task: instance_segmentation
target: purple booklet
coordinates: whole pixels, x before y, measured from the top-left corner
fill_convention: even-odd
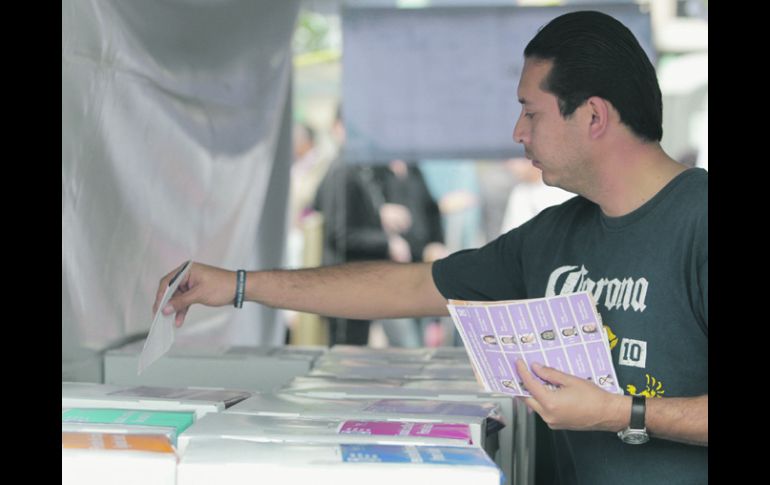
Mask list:
[[[406,436],[440,438],[444,438],[460,440],[465,443],[472,443],[470,428],[467,424],[439,423],[380,421],[362,421],[346,421],[340,426],[339,434],[358,434],[388,436]]]
[[[531,396],[524,387],[515,366],[516,360],[523,359],[529,368],[535,362],[590,381],[608,392],[622,394],[612,362],[608,339],[592,297],[586,292],[535,299],[488,302],[449,300],[448,309],[462,338],[478,379],[488,391],[500,392],[520,396]]]

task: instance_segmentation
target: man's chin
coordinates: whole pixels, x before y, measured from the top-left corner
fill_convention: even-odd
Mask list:
[[[544,172],[542,174],[542,180],[544,184],[550,187],[554,187],[561,188],[555,179]]]

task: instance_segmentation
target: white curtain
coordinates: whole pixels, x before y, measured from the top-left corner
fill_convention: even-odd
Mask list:
[[[289,143],[291,41],[299,1],[211,0],[64,0],[62,8],[62,364],[114,344],[126,336],[147,331],[152,320],[151,307],[160,277],[187,258],[235,269],[277,267],[281,264],[291,153]],[[241,309],[193,307],[177,340],[212,345],[280,344],[285,333],[271,310],[249,303]]]

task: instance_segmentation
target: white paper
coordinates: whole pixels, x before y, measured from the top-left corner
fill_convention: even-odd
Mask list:
[[[169,285],[166,290],[154,317],[153,322],[141,353],[139,357],[138,369],[137,374],[140,375],[146,368],[170,349],[174,341],[176,329],[174,323],[175,317],[175,313],[168,315],[163,315],[162,311],[176,291],[179,285],[184,279],[191,266],[190,261],[187,261],[182,269],[175,277]]]

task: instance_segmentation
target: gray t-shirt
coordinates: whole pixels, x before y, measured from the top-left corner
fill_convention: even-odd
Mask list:
[[[690,397],[708,394],[708,172],[698,168],[684,171],[644,205],[626,216],[607,218],[595,204],[580,196],[544,211],[524,225],[475,250],[461,251],[433,264],[433,277],[438,290],[447,298],[471,300],[501,300],[544,297],[586,290],[592,293],[610,337],[613,361],[621,388],[628,394],[642,394],[650,398]],[[708,449],[655,438],[641,446],[623,444],[613,432],[552,432],[556,463],[562,483],[603,484],[640,484],[658,480],[668,483],[708,483]]]

